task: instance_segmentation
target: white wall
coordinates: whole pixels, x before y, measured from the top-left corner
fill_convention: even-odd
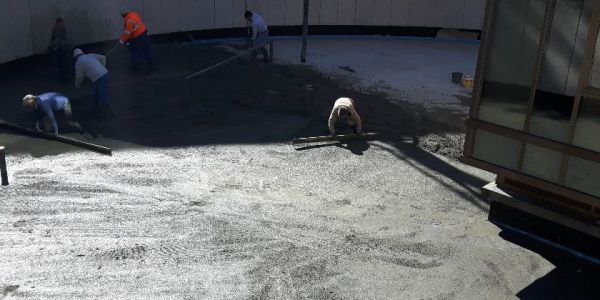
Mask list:
[[[121,32],[122,20],[118,13],[121,6],[140,12],[151,34],[220,28],[243,27],[246,23],[242,16],[246,7],[261,14],[272,25],[301,25],[303,0],[101,0],[0,0],[0,63],[44,52],[47,46],[51,29],[55,18],[61,15],[65,20],[71,40],[74,44],[81,44],[116,39]],[[415,26],[424,26],[469,29],[481,29],[484,9],[486,0],[310,0],[310,24],[315,25]]]
[[[33,46],[29,8],[29,2],[21,0],[0,0],[2,4],[2,10],[0,14],[7,14],[0,17],[0,62],[4,62],[27,56],[34,54],[33,50]]]

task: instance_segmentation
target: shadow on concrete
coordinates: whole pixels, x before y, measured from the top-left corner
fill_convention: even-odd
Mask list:
[[[388,143],[373,143],[373,146],[386,151],[390,153],[411,166],[419,172],[460,196],[475,206],[483,211],[489,210],[489,201],[481,195],[481,189],[487,182],[481,178],[465,172],[461,170],[439,157],[412,144],[392,141],[388,141]]]
[[[357,141],[339,142],[315,145],[312,145],[296,148],[296,151],[303,151],[322,148],[331,147],[337,147],[343,149],[349,150],[352,154],[362,156],[370,148],[370,144],[363,140],[355,140]]]
[[[600,287],[600,266],[592,264],[565,253],[557,248],[553,248],[514,232],[505,230],[500,233],[500,237],[510,242],[532,251],[538,254],[556,266],[552,271],[537,280],[516,294],[521,299],[598,299],[598,287]]]

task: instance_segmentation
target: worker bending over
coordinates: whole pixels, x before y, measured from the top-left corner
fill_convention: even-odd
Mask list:
[[[154,63],[150,53],[150,41],[148,36],[147,29],[138,13],[123,9],[119,12],[124,20],[124,31],[121,36],[119,42],[122,44],[126,44],[130,47],[131,63],[131,67],[133,70],[137,70],[139,61],[144,56],[151,69],[154,69]]]
[[[253,48],[258,46],[262,46],[260,49],[264,57],[264,62],[267,63],[269,62],[269,54],[265,46],[265,45],[269,43],[269,35],[268,26],[264,19],[257,13],[250,11],[246,11],[244,15],[247,21],[251,23],[252,33],[252,42],[251,47]],[[256,58],[258,53],[257,53],[256,49],[252,51],[252,60],[254,61]]]
[[[328,123],[329,129],[332,135],[336,136],[336,122],[340,120],[347,123],[353,130],[355,134],[362,134],[362,126],[361,119],[359,115],[356,110],[355,105],[353,100],[349,98],[339,98],[335,103],[333,109],[329,118]]]
[[[87,76],[94,84],[94,103],[96,108],[110,111],[110,98],[107,91],[109,78],[108,71],[106,68],[106,57],[98,54],[84,54],[81,49],[78,48],[73,51],[73,56],[76,62],[75,65],[76,76],[75,81],[75,86],[80,87]]]
[[[53,134],[58,137],[58,127],[55,115],[55,112],[63,112],[66,117],[69,124],[70,125],[76,128],[81,132],[83,131],[79,123],[72,120],[72,109],[68,98],[64,95],[53,92],[48,92],[37,96],[33,95],[26,95],[23,99],[23,105],[25,108],[32,109],[36,112],[36,118],[35,129],[40,132],[40,122],[47,118],[51,125]]]

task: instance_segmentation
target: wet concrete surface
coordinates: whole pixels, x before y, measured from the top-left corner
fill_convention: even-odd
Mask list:
[[[230,55],[213,47],[184,47],[169,45],[154,48],[159,70],[128,72],[125,52],[120,50],[110,57],[114,117],[98,116],[92,111],[89,89],[80,90],[48,80],[54,73],[45,69],[17,70],[0,81],[3,107],[0,117],[18,124],[31,124],[30,117],[19,108],[22,95],[52,90],[65,93],[73,99],[74,114],[86,128],[101,135],[95,142],[116,148],[112,156],[103,156],[60,144],[0,133],[0,143],[7,147],[10,186],[0,188],[0,297],[78,299],[82,298],[285,299],[511,298],[553,269],[553,265],[539,255],[499,237],[499,229],[486,221],[488,204],[479,196],[479,188],[493,179],[491,174],[455,162],[459,149],[448,147],[447,157],[432,153],[420,146],[427,137],[462,136],[461,116],[454,112],[427,110],[413,104],[389,104],[384,95],[356,92],[305,67],[236,63],[187,82],[183,77]],[[382,132],[382,141],[322,144],[296,148],[288,144],[292,137],[325,134],[328,113],[335,98],[342,96],[354,97],[365,122],[365,130]]]

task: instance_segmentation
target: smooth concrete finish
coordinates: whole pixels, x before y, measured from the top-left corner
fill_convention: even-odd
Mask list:
[[[444,108],[467,113],[470,103],[471,89],[465,89],[451,81],[451,72],[474,75],[479,45],[476,41],[453,41],[433,39],[380,39],[365,37],[329,39],[325,37],[309,39],[308,64],[331,77],[344,78],[348,83],[356,88],[374,92],[386,92],[392,101],[405,101],[422,105],[428,108]],[[283,63],[299,63],[300,40],[279,40],[275,42],[276,48],[275,56],[277,61]]]
[[[109,40],[118,38],[122,30],[122,20],[119,14],[119,8],[123,7],[136,11],[142,15],[152,34],[221,28],[244,27],[246,23],[242,16],[245,8],[256,11],[266,18],[270,25],[302,25],[302,0],[108,0],[104,1],[86,0],[50,0],[46,1],[26,0],[3,0],[0,15],[0,40],[2,44],[0,48],[0,63],[6,62],[46,51],[50,32],[56,17],[64,17],[68,29],[70,41],[75,45]],[[412,26],[441,27],[469,29],[481,29],[485,0],[310,0],[310,25]]]

